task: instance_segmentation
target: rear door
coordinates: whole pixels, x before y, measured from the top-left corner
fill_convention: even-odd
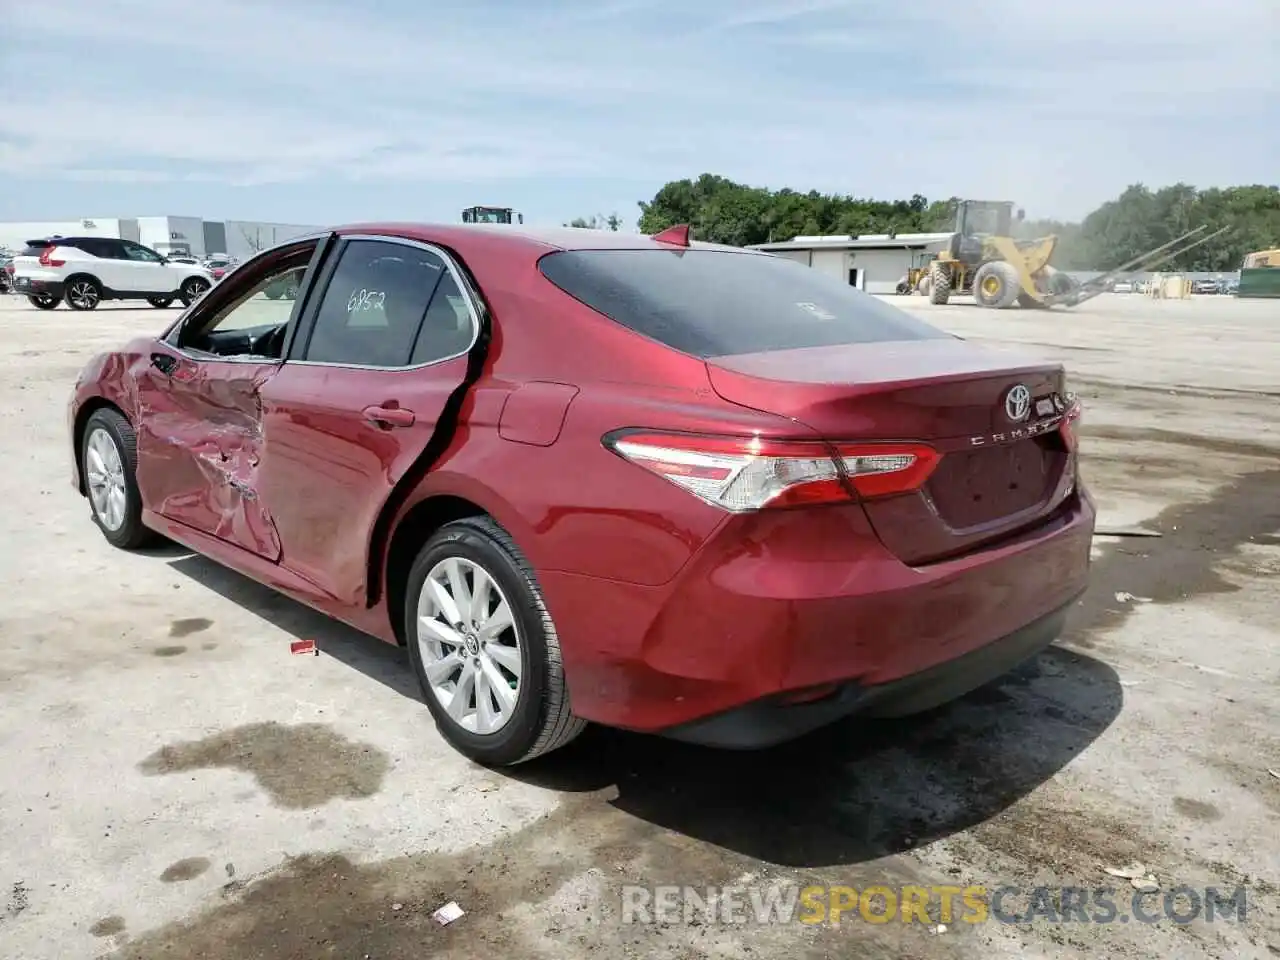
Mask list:
[[[75,245],[79,251],[91,259],[84,263],[76,265],[76,269],[92,273],[104,287],[111,291],[127,290],[130,277],[121,242],[117,239],[102,237],[76,239]]]
[[[464,277],[447,252],[429,245],[382,237],[345,238],[291,345],[288,362],[261,389],[264,453],[260,491],[272,514],[283,545],[282,564],[343,601],[357,605],[365,600],[369,547],[373,525],[396,486],[420,458],[437,431],[453,425],[441,422],[449,400],[466,382],[469,352],[478,337],[480,313]]]

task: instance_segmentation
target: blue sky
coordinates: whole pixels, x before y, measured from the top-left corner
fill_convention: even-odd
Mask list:
[[[641,201],[670,180],[712,171],[753,184],[890,197],[963,195],[1017,200],[1033,216],[1078,216],[1134,181],[1206,185],[1280,181],[1280,71],[1276,0],[1088,0],[1044,6],[1017,0],[984,0],[963,16],[946,0],[338,0],[61,0],[9,5],[0,46],[0,220],[169,214],[319,224],[383,218],[457,221],[461,208],[476,203],[513,206],[537,224],[617,211],[632,229]]]

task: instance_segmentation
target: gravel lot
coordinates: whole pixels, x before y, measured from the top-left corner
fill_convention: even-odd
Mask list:
[[[16,298],[0,298],[0,441],[11,466],[0,475],[3,604],[0,615],[0,953],[7,960],[86,957],[161,958],[682,957],[1272,957],[1280,955],[1280,765],[1280,305],[1209,297],[1175,303],[1109,295],[1071,312],[995,312],[904,297],[893,301],[956,333],[1064,359],[1086,404],[1086,474],[1107,525],[1146,525],[1164,536],[1098,540],[1094,583],[1060,644],[1000,683],[921,719],[842,725],[768,754],[724,754],[600,730],[530,768],[503,775],[469,765],[438,739],[402,655],[177,548],[131,556],[108,547],[68,484],[64,408],[75,374],[92,353],[163,325],[172,312],[104,307],[91,314],[35,311]],[[737,883],[1125,886],[1102,871],[1140,860],[1162,887],[1246,889],[1247,920],[1086,923],[867,923],[850,914],[842,925],[622,924],[622,884],[724,885]],[[443,927],[430,914],[453,899],[467,915]],[[289,640],[315,638],[321,657],[290,656]]]

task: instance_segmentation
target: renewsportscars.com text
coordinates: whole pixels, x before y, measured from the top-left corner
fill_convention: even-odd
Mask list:
[[[862,888],[834,885],[761,884],[723,887],[661,886],[625,886],[621,895],[622,923],[674,925],[684,923],[763,924],[836,924],[849,921],[876,923],[988,923],[1021,924],[1038,922],[1099,924],[1130,923],[1246,921],[1247,894],[1243,885],[1231,891],[1183,886],[1148,892],[1131,888],[1067,886],[870,886]]]

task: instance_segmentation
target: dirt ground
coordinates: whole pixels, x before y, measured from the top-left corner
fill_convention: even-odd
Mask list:
[[[1243,958],[1280,956],[1280,317],[1280,304],[1212,297],[1174,303],[1111,295],[1069,312],[1000,312],[900,298],[894,302],[958,334],[1063,360],[1085,404],[1085,471],[1106,525],[1142,525],[1161,537],[1098,538],[1093,584],[1060,644],[1001,681],[937,712],[907,721],[845,723],[766,754],[727,754],[596,729],[547,760],[501,775],[466,763],[438,738],[401,654],[177,548],[128,555],[107,546],[69,485],[64,403],[82,362],[132,333],[160,329],[172,312],[104,307],[91,314],[34,311],[15,298],[0,298],[0,446],[10,459],[0,478],[0,584],[0,953],[6,960],[260,958],[682,957],[999,958],[1004,957]],[[1121,916],[1109,923],[1053,922],[1062,893],[1032,922],[931,922],[729,923],[694,915],[690,923],[624,923],[623,884],[774,888],[817,885],[1018,887],[1008,912],[1035,887],[1116,887]],[[1129,922],[1130,882],[1104,873],[1138,860],[1160,885],[1147,909],[1169,902],[1186,921]],[[1247,914],[1209,922],[1193,908],[1207,887],[1246,897]],[[443,927],[430,914],[451,899],[467,913]],[[322,656],[290,656],[295,638],[316,639]]]

